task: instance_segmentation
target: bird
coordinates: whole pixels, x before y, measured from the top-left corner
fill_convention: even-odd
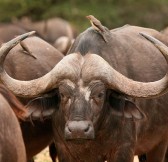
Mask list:
[[[35,59],[37,59],[32,53],[27,46],[22,40],[20,43],[20,44],[24,51],[23,50],[24,53],[29,55],[33,57]]]
[[[91,24],[94,29],[100,32],[105,32],[105,28],[101,23],[100,21],[96,19],[93,15],[86,16],[87,19],[89,19]]]
[[[110,31],[109,29],[101,24],[101,22],[92,15],[86,16],[87,19],[89,19],[92,26],[96,31],[100,33],[100,34],[106,43],[107,41],[108,43],[108,39]]]

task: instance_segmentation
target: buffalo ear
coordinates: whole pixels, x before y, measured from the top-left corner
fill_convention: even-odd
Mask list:
[[[48,118],[52,118],[51,117],[56,110],[57,110],[59,106],[58,107],[59,103],[59,96],[57,95],[51,96],[53,97],[45,96],[46,95],[33,99],[26,105],[27,109],[27,113],[26,120],[44,120]]]
[[[118,97],[114,96],[110,96],[109,100],[110,106],[112,109],[112,113],[118,116],[124,116],[125,118],[132,119],[140,120],[145,118],[145,114],[143,113],[141,109],[139,109],[135,103],[127,99],[122,96]]]
[[[136,104],[128,100],[126,100],[125,103],[124,111],[124,115],[126,118],[130,118],[137,119],[137,120],[144,119],[145,118],[145,114],[138,108]]]
[[[51,108],[46,109],[48,108],[42,108],[31,105],[27,106],[27,111],[26,120],[44,120],[51,117],[55,110],[56,109],[49,107]]]

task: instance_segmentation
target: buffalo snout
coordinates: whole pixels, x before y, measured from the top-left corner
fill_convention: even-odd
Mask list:
[[[93,125],[91,121],[68,121],[65,126],[65,137],[67,140],[70,139],[94,139],[94,129]]]

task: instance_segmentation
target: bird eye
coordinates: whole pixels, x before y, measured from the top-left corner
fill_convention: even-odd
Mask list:
[[[99,103],[103,101],[105,93],[103,92],[99,92],[101,93],[96,94],[91,97],[96,103]]]

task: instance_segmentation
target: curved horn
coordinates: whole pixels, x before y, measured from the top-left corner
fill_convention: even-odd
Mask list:
[[[83,57],[77,54],[71,54],[65,57],[49,72],[45,75],[37,79],[32,80],[28,81],[21,81],[11,78],[5,71],[3,65],[4,67],[4,62],[7,55],[10,50],[22,40],[33,34],[35,32],[30,32],[17,37],[3,45],[0,49],[0,78],[4,85],[17,96],[26,97],[32,97],[37,96],[45,92],[57,87],[59,82],[63,79],[65,78],[67,79],[74,80],[79,77],[79,73],[78,69],[80,69],[80,61]]]
[[[20,42],[30,36],[34,34],[35,32],[36,31],[33,31],[26,33],[19,36],[18,36],[10,41],[1,45],[3,46],[0,48],[0,58],[1,56],[0,63],[0,71],[2,71],[2,66],[6,57],[6,56],[10,50]]]
[[[111,89],[114,89],[128,95],[133,97],[144,98],[152,98],[163,95],[164,94],[168,91],[168,71],[167,73],[163,78],[157,81],[151,82],[140,82],[132,80],[126,77],[114,69],[101,57],[95,54],[89,54],[85,56],[87,61],[85,61],[85,68],[84,68],[82,73],[82,77],[89,81],[89,80],[96,79],[104,81]],[[140,34],[143,36],[153,43],[161,52],[164,56],[168,64],[168,47],[158,40],[148,35],[143,33]],[[96,69],[101,69],[99,70]]]

